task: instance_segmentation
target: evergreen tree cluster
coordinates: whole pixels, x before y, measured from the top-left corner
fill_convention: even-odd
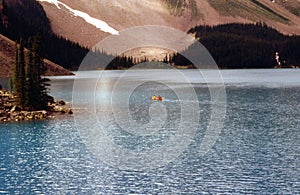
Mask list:
[[[220,68],[273,68],[278,65],[275,59],[275,53],[278,52],[284,63],[284,67],[290,67],[294,65],[300,65],[300,36],[286,36],[271,28],[261,23],[255,24],[230,24],[214,26],[215,27],[207,26],[197,26],[189,30],[188,33],[193,33],[198,40],[204,45],[211,54]],[[191,63],[179,54],[171,57],[171,63],[182,65]]]
[[[53,98],[49,96],[47,90],[49,79],[41,77],[46,70],[42,59],[37,52],[39,49],[40,41],[38,36],[34,37],[36,38],[30,40],[30,50],[27,61],[25,58],[25,54],[24,43],[22,38],[18,46],[17,42],[16,44],[15,67],[13,81],[13,90],[17,97],[17,104],[26,110],[38,110],[47,109],[47,104],[52,101]]]
[[[142,59],[124,55],[120,55],[116,57],[107,65],[106,69],[126,69],[130,68],[135,65],[141,63],[150,61],[145,57],[143,58]]]
[[[261,22],[256,24],[230,24],[214,26],[197,26],[189,30],[188,33],[195,34],[195,37],[203,44],[213,57],[219,67],[223,69],[258,68],[271,68],[278,67],[285,68],[300,65],[300,36],[287,36],[280,33],[276,30],[267,26]],[[188,68],[195,68],[191,61],[184,57],[185,53],[192,55],[200,55],[192,48],[196,45],[192,45],[179,53],[166,55],[162,62],[169,63],[175,66],[184,66]],[[149,61],[147,58],[139,60],[132,57],[118,56],[109,64],[108,69],[130,68],[132,66],[136,64]],[[276,51],[280,56],[281,64],[279,67],[275,57]],[[202,68],[209,68],[206,64],[201,64]]]
[[[170,54],[166,55],[166,56],[163,61],[165,63],[170,63],[171,65],[178,66],[189,66],[189,68],[196,68],[193,65],[191,61],[186,58],[180,53],[175,53],[177,54]],[[184,50],[183,53],[186,52],[188,52],[188,50]]]

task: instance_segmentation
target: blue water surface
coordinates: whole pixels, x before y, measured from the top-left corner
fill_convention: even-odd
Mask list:
[[[224,127],[213,148],[204,156],[200,156],[198,151],[210,119],[211,104],[209,91],[205,84],[195,76],[193,70],[188,70],[191,75],[191,79],[198,97],[200,111],[199,126],[196,134],[186,150],[173,161],[166,165],[161,167],[144,171],[120,169],[102,161],[90,151],[83,140],[76,124],[73,116],[62,116],[52,120],[44,121],[0,124],[0,194],[154,194],[159,193],[166,194],[208,194],[212,193],[245,194],[300,194],[300,85],[299,70],[246,70],[224,71],[223,78],[225,83],[227,98],[227,110]],[[180,102],[175,94],[161,83],[145,81],[145,84],[136,89],[132,96],[130,104],[133,119],[143,123],[149,122],[149,113],[147,109],[152,102],[147,98],[156,92],[170,100],[162,103],[167,107],[169,116],[166,128],[146,142],[142,139],[118,132],[117,126],[108,126],[115,137],[115,142],[121,146],[130,149],[137,147],[142,150],[159,146],[172,135],[172,130],[178,127],[177,123],[180,119]],[[51,84],[51,94],[58,99],[63,99],[68,102],[72,102],[73,82],[73,77],[53,77]],[[133,81],[144,79],[138,70],[128,77],[128,86]],[[184,83],[168,75],[164,79],[172,81],[177,87],[184,87]],[[89,79],[100,73],[87,71],[87,77],[81,81],[89,84]],[[148,70],[147,74],[159,79],[159,70]],[[117,71],[111,71],[108,79],[113,79],[121,74]],[[75,108],[80,112],[84,113],[84,108]],[[85,93],[83,88],[79,93]]]

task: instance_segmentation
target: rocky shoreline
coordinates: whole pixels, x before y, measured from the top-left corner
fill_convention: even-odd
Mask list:
[[[44,120],[51,119],[55,118],[57,115],[73,114],[73,112],[69,105],[67,105],[64,101],[60,100],[60,101],[49,102],[48,105],[48,109],[46,110],[32,111],[23,110],[19,106],[15,105],[16,100],[16,96],[15,96],[11,93],[7,91],[2,89],[1,91],[0,89],[0,123],[7,122],[31,121],[38,120]]]

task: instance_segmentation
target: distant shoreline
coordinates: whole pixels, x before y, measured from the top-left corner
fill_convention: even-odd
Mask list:
[[[84,70],[75,70],[71,72],[73,74],[65,75],[58,74],[56,75],[46,75],[45,77],[49,78],[51,80],[52,77],[67,77],[65,78],[76,76],[76,72],[81,71],[104,71],[102,70],[111,71],[115,71],[126,70],[130,70],[127,67],[127,69],[123,68],[118,68],[120,69],[102,69]],[[292,67],[287,67],[281,68],[277,67],[271,68],[259,68],[261,69],[255,68],[233,68],[220,68],[217,70],[262,70],[266,69],[270,70],[275,69],[283,69],[281,70],[288,69],[300,69],[300,65],[296,65]],[[7,89],[9,87],[7,86],[9,78],[11,77],[1,77],[1,74],[0,77],[0,85]],[[185,70],[192,70],[197,68],[189,68],[185,66],[180,66],[178,67],[173,67],[174,69]],[[133,68],[131,70],[164,70],[164,68],[153,68],[149,69]],[[217,69],[204,68],[200,70],[215,70]]]
[[[262,69],[299,69],[300,67],[300,65],[294,65],[292,66],[286,67],[282,67],[264,68],[218,68],[220,70],[241,70],[250,69],[248,70],[259,69],[257,70]],[[77,70],[80,71],[93,71],[110,70],[127,70],[131,69],[138,70],[143,70],[143,68],[134,68],[134,66],[131,68],[121,68],[123,67],[113,69],[107,68],[100,68],[92,70]],[[188,65],[182,66],[177,65],[175,66],[171,66],[175,69],[189,70],[195,69],[199,69],[192,65]],[[147,68],[144,70],[155,69],[167,69],[165,68]],[[210,69],[215,70],[216,68],[215,68],[204,67],[200,69]],[[77,71],[72,71],[75,72]]]

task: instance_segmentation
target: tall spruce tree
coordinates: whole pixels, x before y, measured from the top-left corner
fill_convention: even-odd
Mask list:
[[[27,100],[26,93],[26,77],[25,68],[26,64],[25,59],[25,54],[24,49],[25,51],[24,44],[24,43],[22,39],[20,41],[19,59],[20,77],[20,92],[19,96],[20,96],[19,100],[22,107],[25,107],[26,105],[26,98]]]
[[[13,89],[18,98],[17,99],[17,104],[22,107],[25,107],[26,101],[26,82],[25,67],[26,65],[25,60],[24,45],[22,40],[21,38],[20,43],[18,48],[18,44],[16,44],[16,51],[14,77],[13,83],[14,85]]]
[[[40,45],[40,39],[38,35],[33,38],[31,49],[29,56],[29,63],[27,69],[27,87],[28,105],[29,109],[34,110],[46,109],[47,107],[47,103],[49,102],[50,98],[47,87],[49,86],[48,81],[49,83],[49,79],[41,77],[44,75],[46,70],[44,65],[43,60],[39,55]]]
[[[18,81],[19,81],[19,73],[20,75],[19,66],[19,51],[17,41],[15,44],[15,66],[14,70],[13,83],[13,88],[12,86],[13,92],[15,92],[17,95],[20,90],[20,86],[19,88],[20,85]]]
[[[36,84],[35,85],[36,78],[35,80],[34,69],[33,53],[32,46],[32,40],[30,37],[29,42],[29,49],[30,47],[28,63],[26,73],[26,78],[27,76],[26,82],[27,80],[26,87],[26,95],[27,99],[26,105],[28,109],[33,109],[31,105],[34,105],[35,100],[36,101],[34,97],[34,91],[32,90]]]

